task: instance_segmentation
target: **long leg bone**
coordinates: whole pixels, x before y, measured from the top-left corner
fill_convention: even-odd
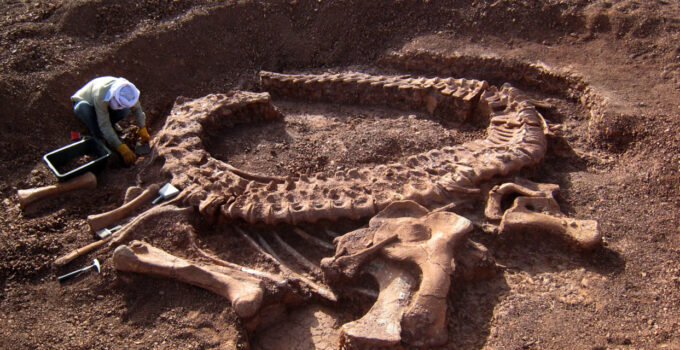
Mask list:
[[[264,291],[260,280],[247,275],[239,270],[216,265],[200,265],[169,254],[161,250],[140,241],[134,241],[127,245],[123,245],[116,248],[114,252],[113,260],[115,268],[122,271],[150,274],[171,278],[209,290],[228,299],[239,316],[246,318],[253,316],[259,309],[262,303]]]

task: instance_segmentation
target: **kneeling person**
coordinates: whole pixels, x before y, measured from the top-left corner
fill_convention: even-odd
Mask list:
[[[141,142],[148,143],[150,139],[146,125],[146,117],[139,102],[139,90],[130,82],[123,78],[106,76],[93,79],[75,93],[71,98],[74,103],[74,112],[77,117],[86,124],[94,137],[103,138],[107,144],[119,152],[127,165],[133,164],[136,160],[136,156],[126,144],[122,143],[116,134],[113,125],[124,118],[131,112],[135,115],[137,124],[139,128],[138,133]]]

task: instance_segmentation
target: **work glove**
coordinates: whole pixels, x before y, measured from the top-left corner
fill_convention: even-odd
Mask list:
[[[116,147],[116,151],[121,155],[126,165],[130,165],[135,163],[136,159],[136,156],[130,149],[126,144],[122,144]]]
[[[139,136],[141,142],[144,143],[148,143],[150,140],[150,136],[146,127],[141,127],[137,132],[137,133]]]

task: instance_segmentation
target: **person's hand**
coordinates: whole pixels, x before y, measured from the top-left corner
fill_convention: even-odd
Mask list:
[[[150,136],[146,127],[141,127],[137,132],[137,133],[139,136],[141,142],[144,143],[148,143],[150,140]]]
[[[121,155],[126,165],[129,165],[134,164],[137,158],[136,156],[130,149],[126,144],[122,144],[116,147],[116,151]]]

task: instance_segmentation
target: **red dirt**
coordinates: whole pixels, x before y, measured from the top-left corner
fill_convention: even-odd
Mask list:
[[[579,102],[540,87],[547,82],[471,68],[460,77],[486,79],[495,85],[508,82],[556,106],[543,112],[553,131],[545,161],[523,174],[534,181],[560,184],[560,206],[570,217],[598,220],[606,241],[606,248],[589,253],[574,253],[553,240],[529,236],[500,239],[477,228],[473,233],[507,269],[492,279],[453,285],[449,297],[449,348],[680,348],[680,121],[678,117],[680,105],[680,5],[670,1],[495,1],[301,1],[277,2],[245,1],[32,1],[3,1],[0,24],[0,184],[4,211],[0,218],[0,338],[1,348],[298,348],[333,348],[338,325],[360,317],[371,305],[367,298],[307,306],[287,313],[273,325],[249,333],[225,300],[204,290],[171,281],[115,272],[110,263],[111,252],[105,249],[78,259],[66,268],[54,269],[50,263],[57,257],[93,241],[85,220],[86,215],[108,211],[122,204],[126,188],[148,180],[165,181],[152,169],[141,174],[141,166],[127,168],[114,156],[92,192],[73,192],[20,211],[15,191],[57,182],[40,157],[70,142],[70,131],[87,131],[72,114],[69,96],[88,80],[101,75],[123,76],[138,85],[154,136],[178,96],[197,97],[234,88],[257,89],[255,75],[261,69],[273,71],[386,70],[378,61],[392,51],[424,50],[445,55],[462,54],[541,64],[557,72],[578,74],[595,93],[605,98],[609,113],[593,116]],[[480,130],[460,130],[414,113],[373,108],[273,101],[287,116],[282,124],[245,125],[228,131],[223,139],[212,137],[211,151],[245,169],[279,175],[387,162],[421,151],[479,137]],[[229,261],[270,270],[265,261],[233,247],[243,243],[228,230],[196,225],[207,246]],[[102,274],[89,273],[61,286],[55,276],[89,263],[95,256],[104,263]],[[185,223],[160,222],[145,233],[150,241],[177,236]],[[351,227],[339,222],[337,232],[345,232]]]

